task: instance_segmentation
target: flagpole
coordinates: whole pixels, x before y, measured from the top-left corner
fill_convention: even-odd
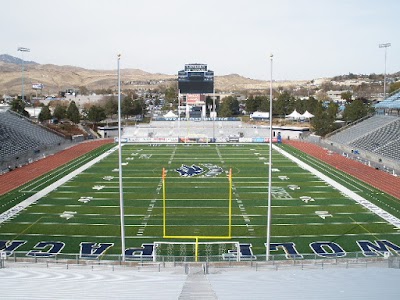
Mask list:
[[[270,58],[270,100],[269,123],[269,136],[270,134],[269,141],[269,159],[268,182],[268,195],[267,228],[266,253],[266,258],[267,262],[269,260],[270,252],[271,218],[271,200],[272,192],[271,194],[272,184],[272,72],[273,60],[273,56],[271,53]]]
[[[124,208],[123,193],[122,170],[122,155],[121,132],[121,101],[120,68],[120,60],[121,54],[118,54],[118,140],[119,160],[118,164],[119,176],[119,190],[120,206],[120,210],[121,244],[121,249],[122,261],[125,261],[125,239],[124,216]]]

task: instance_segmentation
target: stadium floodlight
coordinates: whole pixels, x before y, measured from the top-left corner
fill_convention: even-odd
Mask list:
[[[384,95],[383,99],[386,99],[386,68],[387,52],[387,48],[391,46],[391,43],[386,43],[382,44],[379,44],[379,48],[385,48],[385,53],[384,70]]]
[[[23,47],[19,47],[18,46],[17,51],[22,52],[22,58],[21,62],[22,68],[22,86],[21,99],[24,100],[24,60],[23,53],[26,52],[30,52],[30,49],[28,48]]]
[[[118,140],[119,160],[118,164],[119,176],[119,185],[120,205],[120,209],[121,243],[121,249],[122,261],[125,261],[125,241],[124,208],[123,192],[122,171],[122,155],[121,132],[121,101],[120,68],[120,62],[121,54],[118,54],[117,58],[118,80]]]
[[[216,139],[215,134],[215,124],[216,114],[216,110],[215,93],[215,86],[213,86],[213,141],[211,142],[215,143]]]
[[[272,80],[273,54],[270,54],[270,100],[269,123],[269,158],[268,181],[268,194],[267,217],[267,229],[266,252],[266,260],[268,261],[269,259],[270,253],[270,249],[271,221],[271,201],[272,191],[271,193],[272,185]]]

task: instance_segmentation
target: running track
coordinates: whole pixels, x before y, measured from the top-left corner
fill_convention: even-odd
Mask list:
[[[400,177],[396,177],[383,171],[377,170],[354,160],[349,159],[336,153],[328,154],[327,150],[317,145],[301,141],[288,140],[283,142],[292,146],[346,173],[369,184],[370,185],[399,199],[400,201]]]
[[[380,190],[400,199],[400,178],[391,175],[387,173],[373,168],[335,153],[328,155],[327,151],[319,146],[306,142],[289,140],[284,142],[324,162],[329,164],[338,169],[375,187]],[[56,154],[9,172],[0,176],[0,196],[28,182],[57,168],[68,162],[85,154],[105,144],[112,143],[113,139],[106,139],[104,140],[98,140],[79,144]]]
[[[47,173],[79,157],[105,144],[112,143],[114,139],[102,139],[79,144],[50,156],[19,168],[13,170],[0,176],[0,196],[29,182],[34,179]]]

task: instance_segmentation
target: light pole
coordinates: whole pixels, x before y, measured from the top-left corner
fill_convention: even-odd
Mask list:
[[[120,60],[121,54],[118,54],[117,58],[118,74],[118,140],[119,160],[119,164],[118,168],[119,172],[119,184],[120,206],[120,215],[121,237],[121,248],[122,261],[125,261],[125,239],[124,216],[124,208],[123,193],[122,170],[122,154],[121,131],[121,102],[120,69]]]
[[[391,46],[391,43],[386,43],[382,44],[379,44],[379,48],[385,48],[385,58],[384,75],[384,95],[383,100],[386,99],[386,68],[387,52],[387,48]]]
[[[28,48],[22,47],[18,47],[17,50],[18,51],[22,52],[22,63],[21,61],[22,69],[22,89],[21,98],[23,102],[24,100],[24,59],[23,52],[30,52],[30,49]]]
[[[217,142],[216,141],[215,132],[215,127],[216,113],[216,109],[215,92],[215,87],[213,84],[213,143]]]
[[[271,54],[270,57],[270,99],[269,122],[269,158],[268,181],[268,191],[267,226],[267,230],[266,253],[266,260],[268,261],[269,260],[270,252],[270,246],[271,224],[271,206],[272,198],[271,200],[272,193],[271,188],[272,190],[272,76],[273,58],[273,54]]]

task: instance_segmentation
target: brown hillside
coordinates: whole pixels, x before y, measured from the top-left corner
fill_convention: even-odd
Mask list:
[[[100,89],[106,89],[110,88],[115,90],[117,86],[117,70],[90,70],[73,66],[59,66],[50,64],[38,65],[25,65],[24,78],[26,94],[35,94],[35,91],[30,87],[34,83],[40,83],[44,84],[43,94],[48,95],[57,93],[68,88],[77,88],[81,86],[86,86],[89,90]],[[150,73],[137,69],[121,69],[122,88],[129,88],[133,89],[144,88],[144,89],[155,88],[159,85],[171,84],[176,81],[177,75],[155,74]],[[228,92],[229,91],[258,90],[268,89],[269,85],[268,81],[257,80],[246,78],[236,74],[230,74],[232,75],[216,76],[215,81],[216,90]],[[21,93],[21,66],[16,64],[0,62],[0,94],[14,94]],[[273,85],[284,85],[293,84],[293,82],[280,82]]]

